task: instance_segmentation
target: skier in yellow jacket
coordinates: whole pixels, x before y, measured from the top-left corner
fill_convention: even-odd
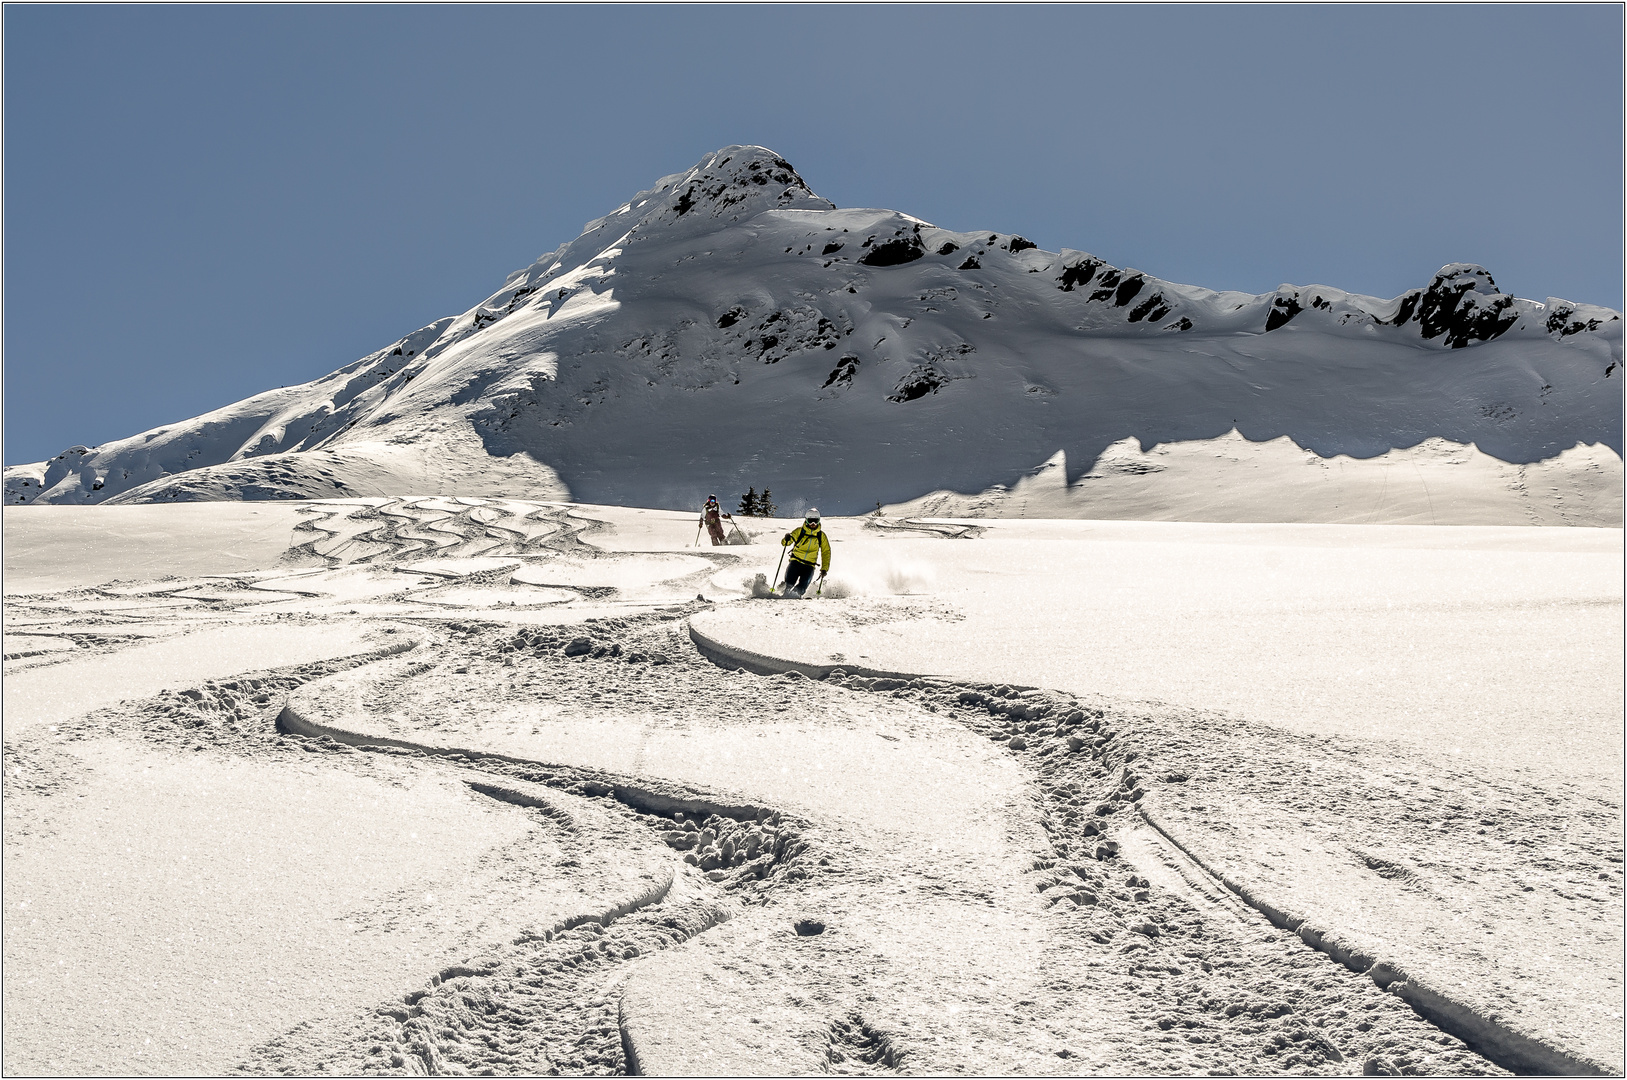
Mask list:
[[[821,579],[829,572],[831,551],[828,538],[822,531],[818,508],[810,508],[806,513],[803,524],[785,535],[782,540],[782,546],[789,547],[789,563],[785,578],[784,595],[802,597],[812,580],[816,561],[821,563],[820,571]]]

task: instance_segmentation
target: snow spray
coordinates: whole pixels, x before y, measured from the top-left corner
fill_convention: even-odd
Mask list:
[[[821,597],[827,599],[843,599],[860,596],[911,595],[931,592],[937,581],[936,569],[929,563],[914,559],[891,558],[884,562],[862,562],[857,567],[850,564],[841,569],[834,568],[824,581]],[[740,577],[739,589],[749,594],[758,594],[766,589],[767,575],[765,570]],[[764,579],[764,586],[758,586],[756,578]],[[810,584],[810,596],[815,588]]]
[[[930,592],[936,581],[936,570],[928,563],[911,559],[890,559],[885,564],[865,566],[832,572],[824,584],[823,597],[840,599],[866,595],[908,595]]]

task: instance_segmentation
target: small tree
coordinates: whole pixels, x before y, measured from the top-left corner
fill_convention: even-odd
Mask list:
[[[778,509],[772,501],[770,489],[765,488],[758,500],[758,516],[765,517],[773,517]]]
[[[737,513],[743,516],[758,516],[759,499],[753,486],[741,499]]]

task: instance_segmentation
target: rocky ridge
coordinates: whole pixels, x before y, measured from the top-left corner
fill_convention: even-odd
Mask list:
[[[1286,435],[1319,454],[1370,455],[1441,436],[1520,463],[1550,458],[1580,441],[1620,446],[1620,313],[1552,298],[1543,304],[1502,294],[1485,268],[1454,262],[1424,286],[1387,301],[1314,284],[1257,295],[1175,284],[1070,248],[1051,253],[1018,234],[949,231],[895,210],[840,209],[813,193],[787,161],[765,148],[734,146],[663,179],[504,282],[503,288],[461,315],[441,319],[330,375],[98,447],[74,446],[51,460],[6,469],[6,503],[91,503],[417,493],[526,493],[645,505],[674,505],[736,480],[798,492],[838,513],[947,488],[966,490],[1006,482],[1063,448],[1079,474],[1112,442],[1213,438],[1235,427],[1256,440]]]

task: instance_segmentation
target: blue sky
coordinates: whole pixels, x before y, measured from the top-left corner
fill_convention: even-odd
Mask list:
[[[1387,298],[1422,284],[1446,261],[1482,262],[1508,293],[1623,306],[1622,10],[1619,6],[1097,7],[10,7],[5,17],[5,462],[31,461],[195,415],[269,387],[309,380],[488,296],[505,278],[651,182],[728,143],[763,143],[790,159],[814,190],[842,206],[888,206],[953,229],[1015,231],[1052,250],[1067,245],[1174,281],[1261,293],[1283,282],[1325,284]]]

